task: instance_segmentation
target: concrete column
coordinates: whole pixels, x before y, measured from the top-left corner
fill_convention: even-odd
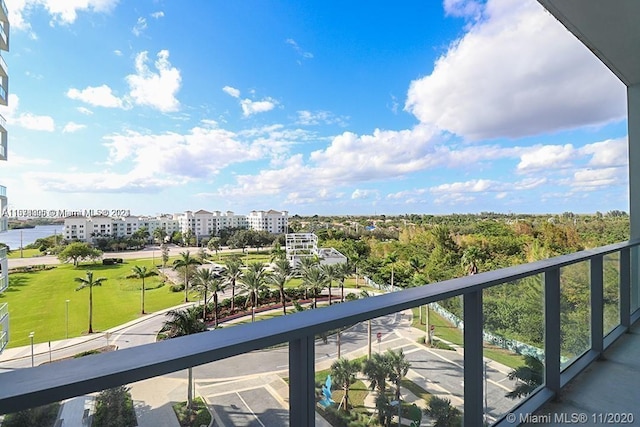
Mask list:
[[[630,239],[640,239],[640,84],[627,88],[628,104],[628,135],[629,157],[629,190],[630,212]],[[640,252],[637,247],[632,250],[631,257],[631,294],[630,307],[633,312],[640,307]]]

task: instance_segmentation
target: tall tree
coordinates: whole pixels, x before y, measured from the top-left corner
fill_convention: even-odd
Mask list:
[[[190,269],[202,263],[198,259],[191,256],[189,251],[179,253],[181,257],[173,261],[173,269],[176,270],[183,267],[184,271],[185,297],[185,302],[188,302],[189,278]]]
[[[219,275],[208,268],[203,268],[197,270],[193,278],[193,282],[196,288],[203,296],[203,321],[206,321],[207,295],[209,291],[213,294],[214,304],[214,327],[218,327],[218,292],[222,292],[225,288],[225,284],[223,280]]]
[[[542,362],[535,357],[529,355],[525,355],[524,360],[526,365],[517,367],[508,374],[508,378],[511,380],[517,380],[517,385],[514,390],[506,394],[505,396],[511,399],[516,399],[530,394],[542,384],[544,372],[544,366]]]
[[[344,286],[346,278],[352,274],[353,270],[353,265],[348,262],[344,263],[338,264],[338,274],[339,272],[338,280],[340,284],[341,292],[341,302],[344,302]]]
[[[359,360],[349,360],[345,358],[340,358],[331,365],[331,371],[332,377],[342,388],[344,392],[344,408],[346,412],[349,412],[349,391],[350,387],[356,380],[356,374],[361,370],[361,364]]]
[[[319,267],[325,275],[328,287],[329,295],[328,302],[330,306],[332,303],[332,284],[334,280],[338,280],[340,276],[339,268],[337,264],[326,264]]]
[[[164,244],[165,238],[167,235],[167,231],[163,228],[159,227],[153,230],[153,237],[155,241],[159,244]]]
[[[372,357],[364,362],[363,369],[363,373],[366,375],[370,382],[370,387],[372,390],[377,389],[379,395],[384,394],[386,390],[386,379],[392,374],[392,370],[389,359],[386,354],[375,353],[370,356]]]
[[[232,292],[231,301],[231,313],[235,312],[235,305],[236,285],[242,274],[241,268],[242,264],[240,260],[234,257],[230,258],[226,261],[226,267],[223,276],[226,281],[231,287]]]
[[[89,287],[89,326],[88,333],[93,333],[92,321],[93,315],[93,286],[101,286],[102,284],[108,278],[102,277],[94,279],[92,271],[86,271],[86,277],[77,277],[73,279],[81,285],[76,288],[76,291]]]
[[[173,310],[166,313],[171,318],[165,322],[163,329],[167,338],[172,338],[189,335],[206,331],[207,330],[206,326],[198,316],[197,311],[192,308],[184,310]],[[187,406],[189,409],[193,408],[193,376],[192,367],[188,367],[188,381]]]
[[[328,283],[328,279],[324,272],[318,267],[305,270],[302,277],[302,285],[304,288],[306,294],[310,289],[313,294],[313,308],[317,308],[317,295],[326,287]]]
[[[258,262],[250,264],[247,270],[243,272],[240,278],[242,289],[249,294],[249,301],[251,301],[251,305],[254,309],[258,307],[259,300],[258,302],[259,293],[265,286],[266,282],[267,272],[263,263]],[[252,311],[252,322],[255,321],[255,310]]]
[[[58,255],[59,260],[63,262],[67,262],[71,259],[75,268],[80,261],[86,259],[98,259],[102,254],[102,252],[94,248],[87,243],[81,242],[72,242],[67,245]]]
[[[389,376],[390,381],[394,383],[395,387],[395,400],[400,400],[400,394],[401,380],[407,374],[410,367],[410,362],[406,358],[402,349],[397,352],[390,349],[385,354],[391,369],[391,373]]]
[[[289,263],[286,259],[277,259],[274,266],[273,270],[273,274],[269,275],[267,279],[269,284],[276,287],[279,291],[280,301],[282,305],[283,310],[283,314],[286,315],[286,296],[284,290],[286,285],[292,277],[292,270]]]
[[[163,268],[166,268],[166,265],[169,260],[169,247],[164,243],[162,243],[161,246],[161,255],[163,266]]]
[[[218,251],[220,250],[221,246],[221,241],[220,237],[215,236],[211,237],[207,244],[207,249],[215,251],[216,256],[218,256]],[[219,256],[218,259],[220,259]]]
[[[128,275],[127,278],[134,278],[141,279],[142,283],[141,290],[141,314],[145,314],[145,278],[159,275],[156,271],[151,270],[147,270],[147,266],[139,266],[137,265],[132,268],[132,274]]]

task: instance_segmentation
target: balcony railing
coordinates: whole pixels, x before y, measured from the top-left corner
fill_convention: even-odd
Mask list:
[[[253,324],[241,325],[112,352],[86,358],[0,373],[0,382],[12,385],[0,388],[0,413],[11,412],[150,378],[288,342],[289,346],[289,426],[315,426],[316,397],[314,377],[315,363],[314,352],[316,335],[332,330],[452,297],[461,296],[463,302],[464,336],[464,426],[483,426],[484,405],[483,376],[483,291],[502,284],[507,290],[511,283],[531,277],[542,278],[544,345],[544,384],[511,412],[511,419],[517,420],[534,411],[559,393],[563,386],[597,358],[638,319],[636,283],[631,288],[632,266],[632,252],[635,258],[640,239],[526,264],[464,277],[315,310],[310,310],[295,314],[295,322],[290,316],[274,318]],[[589,327],[584,350],[571,355],[571,364],[560,363],[563,355],[561,294],[564,290],[565,272],[578,267],[590,295]],[[605,322],[604,310],[610,310],[603,297],[603,277],[610,278],[613,270],[618,301],[613,322]],[[513,425],[505,418],[496,420],[496,426]]]
[[[8,336],[9,328],[9,319],[8,304],[4,303],[0,305],[0,353],[2,353],[8,342],[9,334]]]

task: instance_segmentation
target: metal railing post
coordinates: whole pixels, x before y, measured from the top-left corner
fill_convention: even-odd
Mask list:
[[[601,255],[590,259],[590,287],[591,295],[590,299],[591,303],[591,348],[595,351],[602,355],[604,347],[603,339],[604,335],[603,316],[604,303],[603,280],[603,256]]]
[[[546,271],[544,277],[545,311],[544,315],[545,319],[545,386],[553,392],[557,398],[560,389],[560,372],[561,368],[560,359],[561,348],[560,305],[560,269],[556,267]]]
[[[620,251],[620,286],[619,290],[620,306],[620,323],[627,331],[630,327],[631,295],[631,248],[625,248]]]
[[[482,290],[463,294],[464,326],[464,427],[482,426],[483,420],[483,321],[482,297]]]
[[[314,345],[314,336],[307,336],[289,342],[289,407],[290,426],[315,426],[315,398]]]

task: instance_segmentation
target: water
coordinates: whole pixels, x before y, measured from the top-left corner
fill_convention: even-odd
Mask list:
[[[49,237],[55,234],[62,236],[63,225],[39,225],[34,228],[20,229],[12,229],[0,234],[0,242],[4,243],[9,246],[10,249],[17,249],[20,247],[21,239],[21,232],[22,234],[22,243],[23,247],[34,242],[39,238]]]

